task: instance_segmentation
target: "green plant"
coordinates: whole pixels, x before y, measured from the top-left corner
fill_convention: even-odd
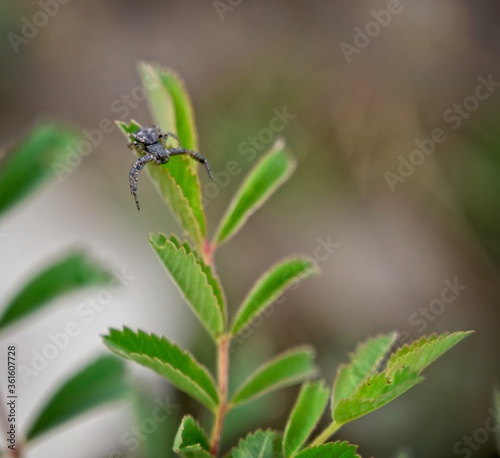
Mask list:
[[[129,391],[125,378],[124,363],[117,358],[107,355],[93,360],[75,373],[59,387],[55,391],[40,409],[34,412],[23,439],[18,428],[18,399],[10,397],[6,398],[2,392],[1,424],[7,438],[5,449],[1,453],[21,458],[25,445],[51,431],[58,426],[98,406],[124,398]],[[110,282],[113,275],[80,250],[74,250],[58,257],[34,275],[5,305],[0,316],[0,333],[5,332],[11,325],[16,324],[40,312],[60,297],[82,288],[96,287]],[[4,217],[7,211],[27,197],[53,176],[52,164],[64,158],[68,147],[74,146],[79,139],[72,131],[51,123],[37,126],[27,138],[9,151],[0,171],[0,217]],[[7,350],[7,395],[17,396],[18,383],[29,384],[35,380],[39,372],[33,368],[17,366],[20,356],[15,345],[8,345]],[[13,404],[8,404],[8,411],[4,411],[6,399]]]
[[[110,350],[125,358],[150,368],[206,407],[213,415],[212,431],[208,435],[194,418],[187,416],[181,422],[173,447],[176,453],[184,457],[214,457],[219,455],[225,417],[230,410],[273,390],[305,381],[282,433],[269,430],[260,430],[250,434],[226,455],[233,458],[254,457],[356,457],[356,447],[346,442],[328,442],[329,438],[342,426],[381,407],[422,381],[422,370],[469,334],[465,332],[425,337],[392,351],[397,339],[397,333],[381,335],[361,344],[351,356],[351,362],[340,366],[331,390],[322,379],[309,381],[317,372],[314,362],[314,350],[308,347],[295,348],[266,363],[238,387],[230,392],[228,384],[231,341],[235,338],[273,303],[285,290],[296,282],[319,271],[314,261],[303,257],[295,257],[283,260],[264,273],[246,297],[233,318],[229,320],[224,292],[214,268],[213,257],[215,251],[237,233],[251,214],[255,211],[288,179],[296,166],[282,140],[278,140],[252,169],[232,201],[212,239],[208,238],[196,163],[180,156],[164,166],[147,167],[151,179],[191,242],[181,241],[174,235],[150,234],[149,242],[181,293],[212,339],[217,349],[217,366],[216,377],[191,354],[166,338],[140,331],[111,329],[103,340]],[[184,147],[198,150],[198,143],[192,107],[183,83],[173,72],[143,62],[140,72],[149,91],[149,101],[156,124],[166,131],[176,131]],[[309,439],[324,413],[329,401],[331,421],[328,427],[313,439]],[[141,127],[137,122],[117,123],[126,137]]]

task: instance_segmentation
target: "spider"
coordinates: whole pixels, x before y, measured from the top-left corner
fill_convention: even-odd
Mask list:
[[[195,151],[187,149],[181,147],[179,139],[176,135],[170,132],[164,132],[156,126],[150,127],[141,127],[137,132],[129,134],[130,139],[129,148],[134,149],[141,155],[132,165],[129,175],[129,181],[131,194],[133,195],[136,203],[137,209],[140,210],[140,207],[137,193],[139,173],[146,163],[153,161],[158,165],[165,164],[169,161],[170,157],[174,155],[188,154],[196,160],[204,165],[210,178],[213,178],[208,162],[205,157]],[[176,148],[166,148],[166,143],[169,137],[174,138],[180,146]]]

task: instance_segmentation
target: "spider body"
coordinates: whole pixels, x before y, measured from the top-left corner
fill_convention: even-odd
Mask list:
[[[139,173],[148,162],[154,161],[156,165],[166,164],[169,160],[171,156],[185,154],[189,155],[194,159],[204,165],[210,178],[212,178],[211,171],[208,162],[205,157],[195,151],[183,148],[180,145],[179,138],[174,134],[170,132],[164,132],[159,128],[155,126],[151,127],[142,127],[137,132],[129,134],[130,140],[129,147],[136,150],[141,156],[133,163],[129,175],[130,192],[134,197],[138,210],[140,210],[139,202],[137,193],[138,185]],[[175,148],[167,148],[166,144],[169,136],[173,138],[178,142],[179,147]]]
[[[138,142],[144,145],[152,145],[158,143],[161,138],[162,138],[163,134],[159,129],[154,126],[152,127],[147,127],[139,129],[135,134],[132,134],[132,137]],[[176,137],[172,135],[174,138]]]

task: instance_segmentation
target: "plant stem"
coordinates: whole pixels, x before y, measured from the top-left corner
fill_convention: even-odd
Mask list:
[[[311,442],[310,446],[315,446],[320,445],[326,442],[342,425],[333,421],[315,440]]]
[[[220,399],[220,404],[215,413],[214,423],[212,432],[210,450],[211,454],[215,457],[218,457],[220,446],[225,417],[229,407],[227,400],[228,388],[229,356],[229,349],[231,337],[230,335],[222,335],[218,341],[218,380]]]
[[[213,254],[215,250],[216,246],[216,244],[212,245],[208,239],[205,239],[203,243],[202,250],[202,255],[205,261],[208,265],[213,266]]]

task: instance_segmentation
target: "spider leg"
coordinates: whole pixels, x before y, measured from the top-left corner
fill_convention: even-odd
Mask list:
[[[132,140],[128,145],[129,148],[138,152],[141,153],[145,152],[145,150],[143,144],[135,140]]]
[[[131,193],[134,197],[138,210],[140,210],[140,207],[137,192],[138,186],[139,172],[141,171],[145,164],[151,161],[156,160],[155,156],[152,154],[146,154],[146,155],[139,157],[133,164],[130,171],[129,175],[129,179],[130,189]]]
[[[177,142],[180,147],[180,141],[179,137],[175,134],[171,132],[164,132],[159,129],[160,134],[159,137],[162,141],[162,142],[165,146],[168,140],[168,137],[170,137],[174,138]]]
[[[170,156],[171,155],[178,155],[185,154],[189,155],[194,159],[200,163],[204,165],[210,178],[213,179],[213,176],[210,169],[209,164],[206,158],[197,152],[195,151],[178,147],[180,148],[172,148],[167,150]]]

